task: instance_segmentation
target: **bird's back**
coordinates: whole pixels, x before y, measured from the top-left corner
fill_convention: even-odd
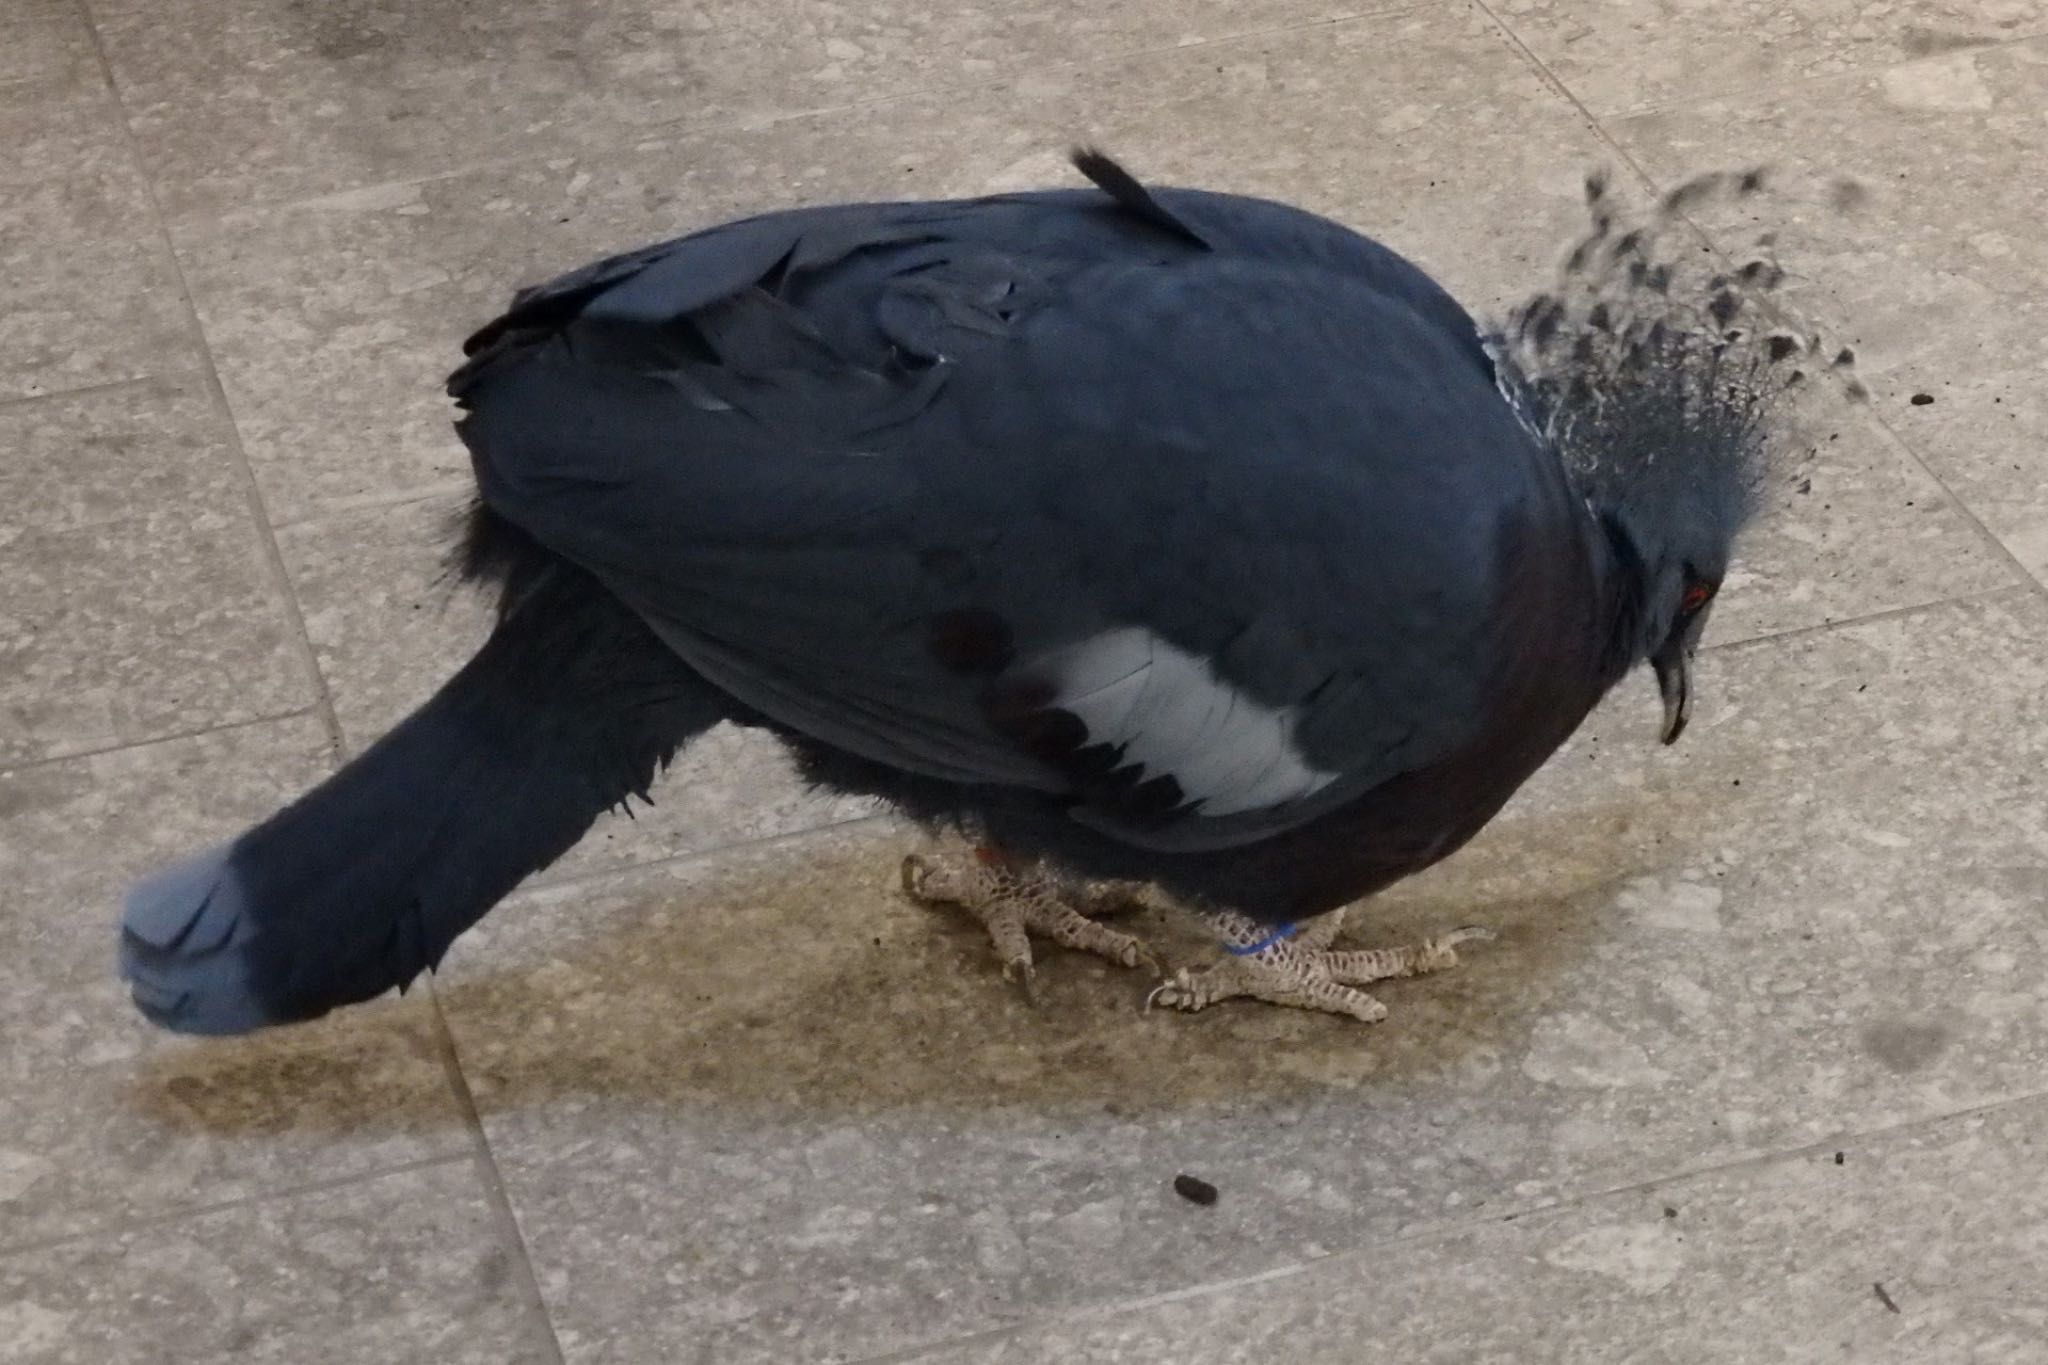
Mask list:
[[[770,215],[606,262],[522,295],[453,380],[487,504],[549,549],[596,573],[701,672],[792,739],[823,779],[890,796],[922,813],[972,817],[1014,843],[1279,913],[1356,895],[1455,848],[1577,723],[1605,684],[1581,667],[1594,631],[1595,537],[1555,458],[1525,433],[1499,395],[1470,317],[1414,266],[1373,241],[1286,206],[1194,191],[1144,191],[1109,167],[1102,188],[950,203],[861,205]]]

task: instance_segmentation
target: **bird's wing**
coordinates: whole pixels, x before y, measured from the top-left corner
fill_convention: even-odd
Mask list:
[[[976,204],[842,209],[765,219],[608,264],[521,300],[455,381],[485,498],[501,513],[604,579],[704,675],[767,716],[866,759],[952,781],[1033,788],[1068,800],[1076,817],[1114,836],[1158,848],[1227,848],[1297,824],[1400,772],[1441,757],[1474,733],[1495,664],[1504,536],[1557,481],[1471,358],[1468,338],[1357,272],[1213,249],[1232,229],[1226,200],[1204,199],[1201,228],[1180,234],[1134,207],[1052,195]]]

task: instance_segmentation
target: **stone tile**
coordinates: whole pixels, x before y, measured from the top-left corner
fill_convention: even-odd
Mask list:
[[[249,1039],[191,1041],[151,1035],[116,985],[97,982],[34,1019],[35,1032],[5,1066],[10,1104],[0,1119],[0,1250],[174,1212],[381,1170],[468,1150],[471,1140],[435,1048],[432,1021],[424,998],[373,1005],[337,1018]],[[39,1046],[53,1032],[60,1044],[88,1034],[95,1040],[79,1064],[58,1068]],[[113,917],[102,920],[107,983],[112,983]]]
[[[0,468],[0,506],[7,510],[6,524],[0,526],[0,545],[8,544],[32,527],[44,531],[78,531],[111,527],[146,509],[191,506],[240,508],[245,498],[215,401],[203,380],[191,375],[138,381],[126,387],[0,405],[0,449],[8,453]]]
[[[13,1365],[133,1365],[163,1361],[340,1362],[415,1360],[517,1365],[554,1359],[543,1330],[522,1303],[515,1269],[498,1239],[472,1164],[459,1160],[342,1188],[236,1207],[196,1218],[0,1257],[0,1360]]]
[[[927,1365],[1012,1365],[1053,1360],[1081,1365],[1196,1365],[1285,1360],[1291,1365],[1345,1365],[1366,1358],[1494,1365],[1535,1360],[1585,1362],[1831,1361],[1907,1365],[1934,1360],[2022,1363],[2037,1360],[2048,1323],[2048,1213],[2041,1184],[2043,1104],[2037,1101],[1843,1144],[1840,1160],[1824,1151],[1602,1198],[1568,1210],[1384,1246],[1282,1276],[916,1357]]]
[[[274,809],[325,771],[329,761],[324,731],[309,717],[51,763],[0,775],[0,879],[11,891],[0,933],[0,1092],[0,1248],[460,1151],[468,1140],[432,1042],[431,1022],[422,999],[376,1005],[319,1023],[245,1040],[197,1043],[152,1030],[133,1010],[113,972],[119,900],[126,883],[156,865],[230,835]]]
[[[340,515],[288,528],[280,539],[317,655],[351,751],[361,749],[424,700],[480,646],[489,626],[485,600],[446,581],[443,556],[466,495]],[[694,743],[656,784],[653,808],[636,806],[632,816],[610,813],[546,876],[559,878],[833,823],[873,813],[870,803],[813,792],[801,781],[776,740],[723,725]]]
[[[1417,255],[1475,306],[1490,306],[1544,283],[1555,247],[1581,224],[1577,173],[1607,149],[1473,10],[1436,7],[1291,34],[1041,74],[974,96],[920,98],[866,108],[858,116],[791,120],[756,129],[650,139],[629,153],[521,166],[346,195],[284,211],[245,215],[182,248],[209,338],[273,515],[286,522],[362,499],[445,486],[467,469],[439,384],[466,333],[503,306],[511,288],[609,252],[769,208],[840,199],[951,196],[1077,182],[1062,153],[1077,137],[1097,138],[1150,178],[1283,197],[1356,224]],[[1255,122],[1226,113],[1250,103],[1261,111]]]
[[[857,1358],[1058,1310],[1262,1271],[1485,1210],[1512,1210],[2033,1093],[2048,1053],[2038,1002],[2048,974],[2035,904],[2048,844],[2038,776],[2048,749],[2048,609],[2019,593],[1706,653],[1694,730],[1673,750],[1654,745],[1654,689],[1635,678],[1471,850],[1384,898],[1356,935],[1393,943],[1459,922],[1492,923],[1504,937],[1454,974],[1387,988],[1392,1018],[1369,1032],[1335,1019],[1245,1005],[1190,1018],[1139,1013],[1142,979],[1064,955],[1046,965],[1047,1008],[1033,1012],[1003,986],[972,927],[900,902],[890,888],[905,836],[884,822],[525,896],[455,951],[443,999],[569,1358],[746,1361]],[[1199,1220],[1166,1186],[1183,1169],[1222,1184],[1227,1199]],[[1144,924],[1176,960],[1193,950],[1184,929]]]
[[[1691,4],[1662,0],[1501,0],[1494,12],[1595,115],[1615,114],[1687,100],[1763,90],[1810,78],[1883,67],[1918,57],[1993,44],[2048,31],[2048,6],[2037,0],[1915,0],[1875,7],[1848,0],[1805,0],[1796,6],[1750,0],[1729,4]]]
[[[1860,367],[1877,394],[1876,411],[2035,575],[2048,582],[2048,501],[2040,463],[2048,409],[2048,248],[2037,227],[2048,212],[2048,190],[2038,177],[2013,172],[2038,156],[2042,106],[2048,102],[2048,40],[1949,55],[1865,76],[1813,83],[1779,97],[1695,106],[1622,121],[1613,130],[1623,146],[1660,176],[1674,177],[1732,156],[1780,163],[1792,195],[1783,248],[1809,277],[1801,302],[1857,341]],[[1819,189],[1840,173],[1856,176],[1869,188],[1867,202],[1851,213],[1833,212]],[[1705,225],[1735,242],[1753,225],[1723,217]]]
[[[88,81],[102,79],[82,5],[75,0],[11,0],[8,16],[8,43],[0,51],[0,84],[41,79]]]
[[[213,404],[191,385],[124,385],[68,400],[0,406],[0,432],[22,458],[0,476],[0,491],[19,498],[20,518],[0,528],[0,579],[9,584],[0,615],[0,767],[290,712],[314,701],[314,687],[291,637],[280,590],[229,464],[230,433]]]
[[[200,363],[173,266],[142,179],[127,148],[115,106],[103,86],[93,82],[53,77],[0,84],[0,296],[7,299],[7,326],[0,330],[0,400],[197,367]]]
[[[1398,7],[1398,0],[1202,0],[1106,7],[1069,0],[1034,6],[681,5],[642,0],[596,8],[568,3],[456,12],[372,3],[309,5],[297,0],[218,0],[190,7],[171,26],[148,4],[117,0],[95,6],[114,71],[173,218],[194,219],[232,208],[422,176],[519,156],[571,154],[615,146],[663,125],[737,125],[810,110],[847,108],[931,87],[977,85],[1047,66]]]
[[[2015,586],[2026,580],[1884,426],[1863,409],[1825,393],[1789,419],[1784,475],[1774,480],[1757,521],[1741,541],[1709,629],[1710,643],[1722,644]]]

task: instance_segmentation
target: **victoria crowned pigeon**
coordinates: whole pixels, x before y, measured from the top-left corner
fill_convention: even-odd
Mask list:
[[[146,879],[127,898],[120,964],[144,1013],[173,1030],[220,1034],[313,1017],[410,982],[524,877],[550,864],[717,721],[766,728],[823,787],[879,795],[916,819],[966,833],[973,855],[904,865],[908,888],[979,914],[1011,970],[1029,974],[1028,930],[1134,964],[1139,945],[1076,911],[1104,887],[1145,887],[1216,917],[1228,953],[1211,970],[1175,972],[1153,998],[1187,1010],[1236,994],[1378,1019],[1361,982],[1449,966],[1463,930],[1406,950],[1332,951],[1333,911],[1443,858],[1470,839],[1638,661],[1655,667],[1669,742],[1689,714],[1688,663],[1758,487],[1773,398],[1812,343],[1735,326],[1782,273],[1766,260],[1681,290],[1659,238],[1683,195],[1753,188],[1753,175],[1695,181],[1641,226],[1621,232],[1602,181],[1588,181],[1593,227],[1550,292],[1486,334],[1444,290],[1391,249],[1307,212],[1231,194],[1146,188],[1101,154],[1075,158],[1095,188],[771,213],[603,261],[519,294],[449,381],[479,488],[460,562],[500,594],[496,626],[477,654],[416,712],[298,802],[233,840]]]

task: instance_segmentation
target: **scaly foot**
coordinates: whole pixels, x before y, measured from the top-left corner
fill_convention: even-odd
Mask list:
[[[1129,883],[1056,880],[1037,868],[1018,865],[989,850],[976,850],[970,860],[936,859],[916,854],[906,855],[901,870],[903,889],[911,899],[928,904],[956,904],[984,924],[1001,960],[1004,980],[1019,980],[1029,1001],[1038,1003],[1030,936],[1035,933],[1065,947],[1093,953],[1128,968],[1157,962],[1138,939],[1105,926],[1083,912],[1106,914],[1145,903],[1144,888]]]
[[[1291,934],[1233,912],[1214,915],[1228,957],[1196,973],[1182,967],[1150,993],[1146,1003],[1191,1012],[1230,998],[1247,997],[1282,1005],[1346,1015],[1369,1024],[1386,1017],[1386,1007],[1358,987],[1375,981],[1441,971],[1458,964],[1457,944],[1494,939],[1493,931],[1477,926],[1463,927],[1413,945],[1383,949],[1335,950],[1329,947],[1341,927],[1345,911],[1341,907]]]

